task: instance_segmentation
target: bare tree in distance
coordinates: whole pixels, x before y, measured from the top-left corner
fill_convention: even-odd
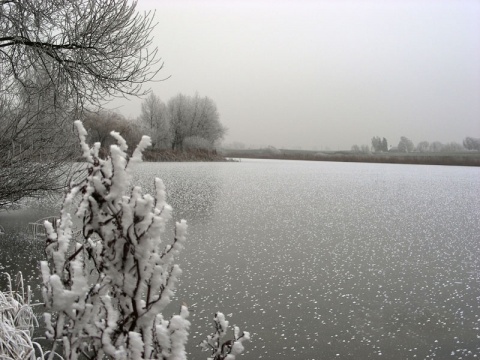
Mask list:
[[[465,147],[461,144],[456,142],[448,142],[450,143],[445,143],[444,146],[443,151],[448,152],[458,152],[465,151]]]
[[[170,139],[169,124],[167,110],[165,103],[157,96],[152,93],[142,102],[141,109],[141,113],[139,117],[140,122],[142,125],[142,130],[152,138],[152,148],[167,148],[170,143]]]
[[[403,152],[412,152],[414,149],[414,145],[412,141],[404,136],[402,136],[399,142],[398,147],[398,151]]]
[[[382,149],[382,151],[387,152],[388,150],[388,143],[386,138],[384,137],[383,137],[381,145]]]
[[[351,147],[351,151],[355,153],[359,153],[368,154],[371,152],[369,146],[367,145],[358,145],[356,144]]]
[[[424,153],[425,152],[462,152],[467,149],[461,144],[456,142],[442,143],[437,141],[430,143],[427,141],[420,141],[416,147],[416,151]]]
[[[371,141],[373,150],[375,152],[387,152],[388,150],[388,143],[386,138],[384,137],[382,140],[380,137],[376,136],[377,137],[373,137]]]
[[[430,145],[428,141],[422,141],[418,143],[416,148],[418,152],[428,152],[429,148],[429,144]]]
[[[190,137],[195,137],[204,139],[212,145],[217,141],[223,138],[226,132],[226,128],[219,122],[219,116],[216,105],[213,100],[207,97],[200,98],[198,94],[192,97],[181,94],[178,95],[169,100],[167,106],[168,111],[172,145],[170,146],[174,150],[182,150],[186,139]]]
[[[439,152],[443,151],[444,145],[439,141],[434,141],[429,144],[429,151],[432,152]]]
[[[466,137],[463,142],[463,146],[468,150],[475,150],[480,151],[480,138],[478,138]]]
[[[0,179],[2,183],[0,194],[0,208],[43,190],[55,189],[63,185],[58,183],[56,172],[63,172],[71,149],[70,145],[73,134],[71,121],[81,116],[85,107],[100,105],[114,95],[144,95],[142,84],[153,79],[161,68],[156,48],[152,48],[153,13],[136,13],[136,1],[122,0],[0,0],[0,149],[2,156],[0,163]]]

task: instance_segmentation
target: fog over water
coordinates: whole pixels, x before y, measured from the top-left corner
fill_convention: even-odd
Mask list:
[[[217,104],[223,124],[230,129],[224,143],[239,141],[247,145],[272,145],[278,147],[313,149],[348,149],[354,144],[369,144],[372,136],[386,137],[391,145],[397,145],[400,136],[408,136],[415,144],[421,141],[461,142],[465,136],[480,137],[480,2],[471,0],[369,1],[232,1],[166,1],[138,0],[139,10],[156,10],[157,28],[152,35],[165,65],[157,79],[170,78],[164,81],[151,84],[152,90],[165,101],[180,92],[192,95],[197,91],[203,96],[210,96]],[[135,117],[139,114],[141,99],[115,100],[110,105],[127,116]]]

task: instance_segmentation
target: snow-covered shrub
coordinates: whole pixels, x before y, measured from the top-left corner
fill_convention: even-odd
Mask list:
[[[238,327],[234,326],[233,333],[233,338],[222,342],[222,340],[227,333],[229,322],[225,320],[224,314],[220,312],[217,312],[214,319],[215,330],[213,334],[208,336],[206,340],[202,341],[201,346],[203,350],[211,352],[211,357],[207,360],[234,360],[236,356],[241,354],[244,349],[242,342],[250,339],[250,335],[247,331],[241,333]]]
[[[37,349],[42,355],[40,346],[32,340],[34,328],[38,324],[33,311],[31,303],[31,291],[29,287],[25,290],[22,274],[18,273],[16,279],[15,288],[12,287],[12,283],[10,275],[5,273],[8,279],[8,290],[4,292],[0,291],[0,358],[5,360],[10,359],[14,360],[21,359],[36,360],[35,349]]]
[[[171,208],[166,202],[164,183],[159,178],[155,179],[156,196],[144,195],[140,187],[131,187],[129,170],[132,163],[141,161],[142,152],[150,143],[150,139],[144,135],[130,159],[127,154],[127,143],[116,131],[111,133],[118,143],[110,147],[110,156],[104,159],[99,157],[100,144],[96,142],[91,149],[85,140],[87,134],[81,122],[76,121],[84,158],[87,163],[87,176],[79,183],[72,183],[62,206],[60,218],[55,226],[45,222],[48,236],[46,246],[47,261],[41,262],[43,282],[43,296],[48,311],[44,313],[48,338],[54,340],[50,359],[58,349],[54,345],[61,343],[64,359],[157,359],[180,360],[186,358],[185,349],[189,325],[187,307],[182,307],[178,315],[166,320],[162,315],[162,310],[170,303],[181,269],[173,262],[184,244],[187,227],[185,220],[176,223],[175,237],[172,243],[162,248],[160,237],[171,214]],[[81,235],[75,238],[71,232],[74,224],[82,229]]]

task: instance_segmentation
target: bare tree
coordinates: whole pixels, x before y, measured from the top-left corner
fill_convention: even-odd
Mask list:
[[[178,149],[182,149],[184,139],[189,136],[188,131],[188,124],[191,118],[190,112],[191,114],[189,103],[189,98],[183,94],[179,94],[168,101],[167,110],[168,108],[169,121],[171,136],[171,147],[173,150]]]
[[[193,102],[192,106],[194,110],[190,127],[190,136],[194,136],[202,138],[208,141],[212,144],[223,137],[226,132],[226,128],[219,122],[219,114],[215,102],[208,97],[200,98],[197,93],[192,100]]]
[[[204,139],[213,145],[217,141],[224,137],[227,129],[219,122],[219,115],[215,103],[209,97],[200,98],[197,93],[194,97],[186,96],[182,94],[178,94],[168,102],[167,106],[170,123],[170,128],[172,143],[172,149],[183,149],[185,138],[195,137]]]
[[[367,145],[363,145],[359,146],[355,144],[355,145],[352,146],[351,149],[352,152],[357,153],[369,154],[371,151],[370,152],[370,147]]]
[[[152,41],[151,32],[154,26],[152,13],[141,15],[135,11],[136,3],[124,0],[0,0],[0,56],[3,85],[5,90],[14,89],[18,87],[28,88],[31,84],[29,79],[32,72],[45,71],[52,82],[57,85],[55,89],[58,95],[83,103],[95,103],[117,93],[137,95],[141,93],[141,85],[155,76],[159,69],[152,66],[159,62],[156,58],[157,49],[149,49]]]
[[[387,152],[388,152],[388,143],[386,138],[384,137],[383,136],[382,143],[382,151]]]
[[[72,155],[76,148],[71,146],[65,146],[71,143],[73,133],[70,122],[68,121],[70,110],[66,104],[55,109],[55,102],[54,92],[49,86],[42,84],[42,78],[36,80],[41,90],[37,92],[21,93],[16,98],[10,94],[0,93],[0,155],[0,180],[2,184],[0,191],[0,209],[16,202],[25,196],[33,196],[45,190],[59,189],[65,185],[67,177],[58,175],[68,173],[66,162],[70,160]]]
[[[402,136],[398,145],[398,150],[401,152],[411,152],[414,150],[414,146],[413,142],[409,139],[403,136]]]
[[[444,146],[443,151],[448,152],[458,152],[465,151],[465,147],[461,144],[456,142],[448,142],[450,143],[445,143]]]
[[[429,150],[429,145],[430,145],[428,141],[422,141],[417,144],[417,151],[420,152],[428,152]]]
[[[371,152],[370,149],[371,148],[367,145],[361,145],[360,150],[362,153],[367,154]]]
[[[463,141],[463,146],[468,150],[475,150],[480,151],[480,138],[478,138],[466,137]]]
[[[444,144],[438,141],[434,141],[429,144],[429,151],[434,152],[442,152],[444,148]]]
[[[139,119],[145,132],[152,138],[152,148],[165,148],[169,146],[170,142],[170,136],[167,111],[166,106],[159,97],[152,93],[143,101],[141,108],[141,113]]]
[[[382,140],[380,137],[376,136],[377,137],[373,137],[371,141],[374,153],[375,152],[387,152],[388,150],[388,143],[386,138],[384,137]]]
[[[0,207],[42,190],[54,189],[59,186],[55,173],[64,166],[69,154],[72,132],[71,120],[80,117],[86,105],[99,104],[113,95],[143,95],[142,84],[155,76],[160,69],[156,48],[151,48],[151,32],[154,26],[152,13],[139,14],[135,11],[136,3],[128,0],[0,0],[0,150],[2,154],[0,161],[0,179],[2,183],[0,194]]]
[[[141,132],[136,122],[127,120],[124,116],[115,112],[102,110],[94,112],[86,112],[84,118],[84,125],[88,132],[88,141],[91,143],[101,143],[100,154],[103,155],[107,154],[111,145],[115,144],[115,140],[111,135],[111,131],[116,131],[130,144],[138,143],[142,136]]]

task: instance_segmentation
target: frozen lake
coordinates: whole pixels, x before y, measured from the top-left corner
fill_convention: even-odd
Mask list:
[[[252,341],[247,343],[244,359],[383,359],[480,358],[480,168],[429,166],[264,160],[244,160],[234,163],[147,163],[138,165],[135,178],[150,193],[155,175],[166,182],[169,203],[173,206],[175,220],[185,218],[189,225],[188,244],[180,259],[183,273],[175,301],[169,306],[173,312],[184,302],[191,306],[190,359],[204,359],[208,356],[195,346],[211,331],[213,314],[218,310],[230,315],[229,321],[252,333]],[[8,233],[1,237],[0,271],[23,270],[32,284],[36,284],[38,260],[43,259],[43,246],[31,240],[27,233],[27,222],[58,213],[53,204],[43,203],[20,211],[0,214],[0,223]],[[173,236],[170,231],[163,239],[167,242]]]

